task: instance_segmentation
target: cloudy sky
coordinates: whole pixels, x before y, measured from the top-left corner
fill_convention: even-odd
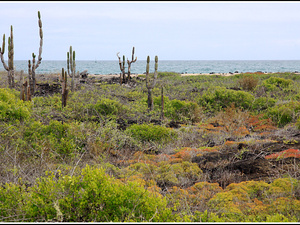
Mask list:
[[[44,60],[65,60],[70,44],[76,52],[76,60],[117,60],[116,52],[130,57],[133,45],[137,57],[141,60],[158,55],[161,60],[284,60],[300,60],[300,1],[276,1],[272,2],[246,1],[231,2],[225,1],[176,1],[172,2],[156,1],[106,1],[63,2],[52,1],[29,2],[19,1],[0,1],[0,36],[6,33],[6,47],[10,29],[13,24],[14,32],[15,60],[30,60],[32,53],[38,54],[39,40],[37,11],[41,12],[43,27],[44,39],[43,52],[42,56]],[[6,48],[5,59],[7,59],[7,46]]]

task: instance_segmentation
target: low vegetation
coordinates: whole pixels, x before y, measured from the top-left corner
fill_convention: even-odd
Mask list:
[[[117,81],[89,77],[75,84],[74,91],[70,88],[66,105],[62,106],[60,74],[38,74],[37,79],[37,88],[30,101],[20,100],[21,83],[15,71],[15,88],[8,88],[7,72],[0,72],[0,221],[7,222],[300,222],[300,152],[300,77],[292,73],[264,74],[240,74],[228,77],[217,75],[185,76],[172,72],[158,72],[156,84],[151,91],[153,102],[153,110],[148,109],[148,91],[144,76],[132,78],[122,85]]]

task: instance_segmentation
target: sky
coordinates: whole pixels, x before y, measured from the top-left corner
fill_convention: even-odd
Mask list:
[[[162,60],[300,60],[300,1],[176,1],[59,1],[0,1],[0,40],[2,45],[2,34],[6,35],[6,47],[4,56],[7,60],[7,39],[10,34],[10,26],[13,26],[15,60],[30,60],[33,52],[38,56],[39,42],[39,32],[37,11],[40,11],[43,26],[43,49],[42,56],[43,60],[66,60],[70,45],[76,53],[76,60],[117,60],[117,52],[131,59],[132,48],[135,47],[135,55],[140,60],[146,60],[148,54],[152,59],[156,55]]]

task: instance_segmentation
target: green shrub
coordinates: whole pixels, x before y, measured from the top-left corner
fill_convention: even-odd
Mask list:
[[[280,77],[272,77],[268,78],[269,79],[263,81],[264,86],[265,85],[272,84],[270,85],[275,85],[275,86],[277,85],[281,87],[282,88],[286,88],[293,83],[293,81],[289,79],[285,79]]]
[[[103,168],[93,168],[86,166],[82,171],[80,175],[75,176],[63,175],[59,174],[58,180],[53,173],[46,172],[46,176],[37,179],[36,184],[25,191],[23,186],[14,185],[4,188],[0,187],[1,208],[0,213],[2,221],[15,221],[17,216],[19,221],[30,222],[51,222],[55,221],[62,222],[161,222],[170,220],[172,218],[171,211],[167,206],[166,200],[158,193],[145,190],[143,186],[137,182],[127,182],[126,184],[106,174]]]
[[[268,91],[274,91],[280,88],[285,89],[283,88],[287,88],[294,83],[293,82],[293,81],[289,79],[285,79],[280,77],[270,77],[262,82],[261,86],[265,87],[267,90]]]
[[[272,119],[279,127],[282,127],[289,123],[297,120],[299,116],[298,113],[300,110],[300,102],[296,101],[292,101],[287,103],[277,105],[271,108],[270,107],[267,113],[266,112],[266,117],[268,117]]]
[[[198,105],[199,105],[205,108],[205,111],[210,112],[215,112],[219,111],[224,108],[229,107],[230,107],[232,103],[237,107],[244,109],[248,109],[251,107],[254,100],[254,96],[248,92],[231,90],[232,89],[227,89],[224,87],[221,87],[217,86],[213,88],[209,88],[203,95],[198,97],[197,100]]]
[[[167,128],[162,126],[150,124],[140,124],[142,125],[136,124],[134,124],[125,130],[126,133],[139,140],[145,142],[154,141],[163,142],[167,142],[172,140],[172,138],[176,138],[177,136],[176,132],[171,129],[172,128]]]
[[[127,108],[118,101],[116,100],[104,98],[100,100],[99,100],[94,104],[88,104],[87,107],[92,115],[96,115],[98,116],[100,115],[108,117],[115,117],[121,115],[126,112]]]
[[[255,99],[252,106],[252,110],[259,111],[263,111],[274,106],[276,102],[276,100],[272,98],[262,97],[260,97]]]
[[[172,120],[184,122],[189,122],[187,121],[195,122],[199,122],[201,117],[201,111],[200,107],[197,103],[189,101],[183,101],[175,99],[173,100],[169,100],[169,98],[165,96],[164,97],[164,115],[168,118]],[[161,109],[161,97],[154,97],[153,101],[155,106],[158,111]]]
[[[31,102],[25,102],[19,99],[16,95],[16,90],[3,88],[0,88],[0,121],[22,120],[24,120],[30,117],[31,113]]]
[[[24,209],[23,210],[24,204],[25,204],[24,199],[27,195],[26,191],[25,190],[25,185],[19,185],[11,183],[5,183],[5,185],[0,186],[0,221],[4,221],[9,222],[9,221],[16,222],[22,221],[23,217]]]
[[[38,152],[40,152],[45,148],[53,150],[50,152],[61,155],[59,157],[65,158],[69,157],[82,150],[85,145],[86,140],[85,136],[87,135],[81,131],[80,125],[75,122],[71,123],[63,123],[59,121],[55,120],[51,120],[47,126],[38,121],[31,122],[27,123],[22,126],[23,134],[23,139],[25,142],[22,151],[33,149]]]

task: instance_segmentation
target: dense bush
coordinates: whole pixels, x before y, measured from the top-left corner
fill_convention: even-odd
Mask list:
[[[121,181],[107,175],[102,168],[93,168],[86,166],[78,176],[60,175],[57,180],[52,172],[46,173],[45,177],[38,178],[35,185],[25,190],[25,185],[6,184],[5,187],[0,187],[0,221],[49,222],[54,221],[65,222],[161,222],[171,220],[171,210],[167,207],[167,201],[158,193],[147,191],[138,182],[132,182],[122,183]]]
[[[176,132],[171,129],[172,128],[167,128],[162,126],[150,124],[134,124],[127,128],[125,132],[138,140],[145,142],[148,141],[166,142],[170,141],[177,136]]]
[[[19,120],[23,120],[29,118],[31,114],[31,102],[24,102],[18,98],[17,93],[17,91],[9,89],[1,88],[0,89],[0,121]]]
[[[194,102],[177,100],[178,99],[169,100],[169,98],[164,96],[164,116],[172,120],[184,122],[190,122],[188,121],[195,122],[199,122],[201,118],[201,110],[198,104]],[[161,97],[155,97],[154,100],[154,105],[156,106],[156,110],[162,109],[161,108]]]
[[[252,106],[252,110],[258,111],[258,112],[266,110],[273,107],[275,105],[276,101],[276,100],[272,98],[263,97],[259,97],[255,99]]]
[[[87,107],[89,110],[89,114],[99,116],[112,117],[116,118],[114,117],[121,115],[125,113],[127,109],[127,107],[121,104],[119,101],[111,99],[105,98],[101,98],[103,99],[99,100],[94,104],[88,104]]]
[[[7,137],[11,137],[12,139],[10,144],[18,146],[19,149],[22,149],[22,153],[30,155],[33,154],[40,154],[46,150],[50,155],[54,156],[58,156],[62,158],[67,158],[72,156],[76,153],[82,151],[82,150],[86,143],[86,134],[81,131],[81,127],[76,123],[63,123],[59,121],[55,120],[51,120],[48,125],[43,124],[39,121],[29,121],[22,124],[10,125],[10,128],[5,127],[3,133],[0,135],[4,138]]]
[[[262,82],[262,85],[266,87],[267,87],[268,90],[273,90],[277,87],[286,88],[290,86],[293,82],[293,81],[289,79],[285,79],[280,77],[271,77],[267,79]]]
[[[204,107],[206,111],[211,112],[216,112],[231,105],[232,103],[236,106],[234,107],[239,107],[243,109],[248,109],[251,107],[254,100],[254,96],[247,92],[241,91],[237,91],[218,86],[213,88],[209,88],[203,95],[198,97],[197,101],[199,105]]]
[[[266,116],[270,118],[280,127],[282,127],[289,123],[293,121],[295,122],[299,117],[300,106],[300,102],[296,101],[291,101],[291,102],[280,104],[277,105],[269,109],[266,115]]]

